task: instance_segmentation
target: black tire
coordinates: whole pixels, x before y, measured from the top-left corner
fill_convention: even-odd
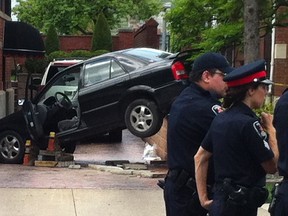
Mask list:
[[[122,142],[122,131],[121,129],[117,129],[109,132],[109,141],[112,142]]]
[[[64,152],[67,153],[73,154],[75,151],[77,144],[77,142],[73,142],[69,143],[66,143],[64,147],[63,148]]]
[[[127,129],[134,135],[138,137],[143,138],[151,136],[157,133],[160,129],[162,125],[163,121],[163,116],[154,102],[150,100],[144,99],[137,99],[128,105],[128,106],[125,113],[125,121]]]
[[[25,144],[22,138],[17,132],[8,130],[10,131],[1,132],[0,137],[0,161],[1,163],[10,164],[19,164],[23,162],[23,159],[25,151]]]

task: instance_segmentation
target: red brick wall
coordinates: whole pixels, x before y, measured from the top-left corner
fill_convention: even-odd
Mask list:
[[[157,29],[158,23],[152,18],[149,20],[135,32],[134,41],[134,47],[147,47],[159,49],[159,38],[157,34]]]
[[[284,85],[288,85],[288,63],[287,59],[275,59],[275,64],[273,76],[273,79],[275,83],[279,83]],[[279,96],[283,93],[282,92],[288,87],[284,86],[279,86],[275,85],[274,88],[274,94],[272,95]]]
[[[167,160],[167,139],[166,141],[167,133],[167,121],[165,117],[163,123],[163,124],[159,132],[153,136],[142,139],[146,142],[147,142],[152,145],[155,144],[156,146],[156,153],[161,159],[162,160]]]
[[[121,30],[120,29],[118,35],[113,37],[113,50],[120,50],[124,49],[131,48],[134,46],[134,31],[129,29]]]
[[[159,49],[159,38],[157,33],[157,29],[158,23],[154,19],[150,19],[139,29],[135,32],[130,29],[120,29],[118,34],[112,37],[113,51],[125,49],[135,47],[149,47]],[[64,51],[81,50],[91,50],[92,40],[92,35],[85,36],[59,36],[60,44],[60,49]],[[45,41],[45,36],[44,39]]]
[[[286,58],[284,59],[275,59],[274,66],[273,78],[274,82],[279,83],[286,85],[288,85],[288,54],[287,52],[288,48],[287,46],[286,54]],[[286,27],[277,27],[275,30],[275,44],[288,44],[288,28]],[[276,96],[280,96],[282,93],[287,87],[283,86],[274,86],[274,92],[271,92]],[[285,12],[285,10],[287,11],[288,10],[284,8],[280,8],[279,12],[281,13],[284,9]]]
[[[91,50],[91,41],[92,37],[91,35],[87,36],[89,35],[72,36],[71,35],[67,36],[61,36],[59,37],[60,45],[60,50],[68,51],[77,50]]]

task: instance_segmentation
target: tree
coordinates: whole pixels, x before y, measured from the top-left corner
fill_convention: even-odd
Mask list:
[[[116,0],[49,0],[42,1],[38,0],[17,0],[19,4],[13,8],[13,13],[17,15],[19,21],[26,22],[34,26],[42,32],[46,33],[50,25],[53,23],[60,34],[91,34],[93,27],[96,24],[99,13],[103,12],[109,24],[112,28],[117,27],[123,18],[131,17],[144,20],[150,18],[150,17],[159,13],[161,9],[162,1],[160,0],[124,0],[120,1]]]
[[[92,42],[92,51],[99,50],[105,50],[112,51],[112,41],[111,32],[107,21],[104,14],[102,13],[100,13],[96,23],[93,35]]]
[[[46,36],[45,44],[46,54],[48,54],[48,55],[53,52],[55,51],[59,51],[60,49],[60,44],[58,35],[54,26],[55,25],[51,25],[47,33],[47,38]]]
[[[170,30],[173,51],[177,51],[186,47],[198,48],[202,48],[203,52],[208,51],[221,51],[222,53],[237,46],[243,49],[245,47],[245,56],[247,53],[247,59],[253,60],[258,57],[259,53],[257,49],[253,50],[259,41],[259,37],[263,37],[271,32],[273,25],[278,26],[288,26],[287,21],[288,13],[278,16],[277,11],[280,6],[288,6],[288,0],[275,0],[274,3],[270,0],[261,0],[261,4],[256,0],[252,1],[257,5],[252,5],[253,13],[249,15],[254,15],[256,20],[259,17],[259,21],[254,20],[254,25],[248,19],[249,7],[251,10],[251,1],[247,0],[243,1],[233,0],[174,0],[172,3],[173,6],[166,16],[166,21],[170,23],[168,27]],[[272,26],[272,20],[275,16],[277,17],[276,21]]]
[[[239,30],[244,26],[238,21],[241,17],[241,1],[235,0],[225,1],[227,0],[178,0],[174,0],[172,9],[167,15],[167,20],[170,24],[169,28],[170,28],[173,40],[172,45],[176,51],[184,47],[198,47],[203,48],[203,51],[207,50],[218,51],[226,48],[231,45],[232,40],[235,45],[241,43],[239,39]]]

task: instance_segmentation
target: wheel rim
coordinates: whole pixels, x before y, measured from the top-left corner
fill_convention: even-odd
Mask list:
[[[18,139],[14,136],[8,135],[7,136],[3,138],[0,142],[0,154],[6,159],[13,159],[18,156],[20,148],[20,143]]]
[[[144,132],[150,129],[153,123],[153,116],[151,111],[147,106],[139,105],[140,106],[136,106],[132,111],[130,115],[130,122],[134,129],[140,132]]]

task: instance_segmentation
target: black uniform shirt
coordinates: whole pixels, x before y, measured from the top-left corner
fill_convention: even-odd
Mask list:
[[[176,169],[181,170],[183,169],[189,172],[191,176],[195,176],[194,161],[194,157],[214,118],[218,112],[222,110],[220,103],[217,98],[211,95],[210,92],[204,90],[196,84],[193,83],[181,92],[172,105],[168,119],[167,144],[168,157],[167,160],[169,169]]]
[[[202,143],[201,146],[206,150],[213,153],[215,176],[215,183],[222,183],[225,178],[230,178],[237,184],[249,187],[256,186],[264,186],[266,173],[265,172],[261,165],[262,162],[272,159],[274,155],[269,146],[267,134],[261,126],[256,115],[248,106],[243,103],[239,103],[239,104],[223,112],[216,117],[212,123],[210,129]]]
[[[276,131],[277,143],[278,141],[279,154],[278,167],[279,175],[283,176],[288,177],[288,91],[286,91],[280,98],[277,103],[275,107],[274,114],[274,124]]]

